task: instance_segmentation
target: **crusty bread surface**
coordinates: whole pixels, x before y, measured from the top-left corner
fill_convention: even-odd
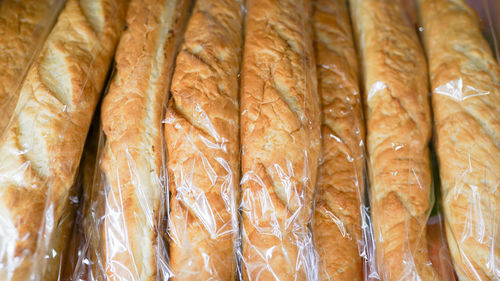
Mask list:
[[[426,236],[426,223],[431,207],[431,177],[429,153],[428,147],[431,134],[431,119],[428,92],[427,68],[423,51],[403,0],[353,0],[350,4],[362,67],[365,108],[367,123],[367,145],[370,180],[371,213],[375,236],[378,273],[382,280],[440,280],[429,259]]]
[[[213,280],[228,281],[236,279],[236,265],[235,242],[238,236],[239,160],[239,85],[238,81],[242,36],[243,0],[198,0],[195,5],[184,35],[184,40],[177,58],[171,89],[172,97],[168,107],[165,119],[165,137],[167,146],[169,189],[171,193],[169,220],[169,229],[170,263],[173,276],[172,280]]]
[[[55,20],[62,1],[56,0],[2,0],[0,4],[0,85],[0,136],[8,123],[14,111],[19,94],[19,87],[27,70],[41,47]]]
[[[345,0],[315,0],[313,14],[314,41],[318,80],[318,90],[322,103],[321,148],[316,197],[313,230],[319,261],[318,273],[320,281],[335,280],[353,281],[362,279],[362,261],[358,246],[362,246],[361,222],[362,218],[364,179],[363,171],[364,159],[364,126],[362,118],[361,100],[358,83],[358,64],[353,40],[349,14]]]
[[[182,31],[189,4],[188,0],[132,0],[127,15],[127,30],[122,34],[115,58],[116,70],[102,106],[102,126],[106,137],[100,164],[109,190],[106,197],[105,219],[103,225],[103,256],[104,269],[109,280],[135,280],[152,281],[166,274],[160,265],[165,263],[163,254],[161,228],[164,215],[166,198],[163,169],[162,112],[167,99],[175,53]]]
[[[41,280],[50,239],[55,227],[63,215],[70,189],[73,184],[86,136],[94,110],[106,77],[114,49],[123,23],[126,1],[110,0],[91,0],[85,1],[69,0],[60,15],[54,28],[49,35],[39,55],[28,72],[22,85],[13,118],[6,129],[0,143],[0,218],[0,248],[2,252],[0,256],[0,280]]]
[[[244,280],[317,280],[314,248],[308,226],[312,216],[312,199],[315,188],[320,146],[320,101],[317,92],[317,81],[310,24],[311,8],[309,1],[294,1],[248,0],[247,7],[245,41],[242,69],[241,112],[242,172],[242,200],[241,204],[242,220],[242,263]]]
[[[420,21],[423,27],[423,39],[429,63],[432,93],[432,102],[436,137],[435,146],[439,161],[442,201],[444,212],[447,239],[455,269],[461,281],[470,280],[500,280],[500,81],[500,67],[481,31],[480,21],[474,10],[463,0],[419,0]]]

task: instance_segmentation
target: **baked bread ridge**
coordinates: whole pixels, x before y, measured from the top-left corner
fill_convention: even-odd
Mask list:
[[[431,134],[431,120],[428,98],[426,61],[415,30],[408,17],[402,0],[353,0],[350,4],[358,46],[362,62],[365,108],[367,124],[367,147],[370,178],[372,217],[376,242],[376,252],[379,274],[382,280],[440,280],[429,259],[426,237],[426,223],[431,207],[431,176],[428,146]]]
[[[125,1],[111,0],[89,0],[85,1],[69,0],[48,37],[39,55],[28,72],[22,85],[14,116],[6,129],[0,142],[0,212],[1,222],[0,245],[1,281],[41,280],[45,266],[45,257],[50,238],[55,226],[61,217],[74,181],[90,121],[107,73],[113,51],[122,27]]]
[[[102,106],[102,126],[106,138],[100,164],[108,188],[103,233],[104,270],[110,280],[155,280],[165,273],[158,264],[163,263],[162,237],[159,233],[163,216],[165,193],[163,166],[162,117],[163,109],[167,99],[175,53],[178,45],[189,6],[189,0],[132,0],[127,15],[127,29],[121,38],[116,55],[116,70]]]
[[[436,138],[435,144],[440,166],[440,176],[442,192],[442,202],[445,216],[447,239],[455,268],[460,280],[500,280],[500,191],[498,187],[500,180],[500,67],[481,31],[480,21],[474,10],[463,0],[441,0],[425,1],[419,0],[419,6],[421,23],[424,28],[423,37],[429,62]]]
[[[167,146],[169,189],[171,193],[169,218],[170,256],[170,267],[173,274],[172,280],[236,280],[235,242],[238,236],[239,160],[239,86],[238,79],[242,38],[243,0],[198,0],[195,5],[184,36],[184,40],[177,58],[171,88],[171,98],[165,118],[165,137]]]
[[[31,61],[36,58],[36,54],[42,46],[45,39],[57,17],[57,13],[62,5],[63,1],[57,0],[5,0],[0,2],[0,36],[2,39],[0,43],[0,85],[0,121],[0,135],[1,135],[10,119],[15,108],[18,96],[19,87],[25,74],[29,68]]]
[[[308,224],[312,217],[312,199],[315,188],[320,145],[320,101],[317,91],[317,81],[310,22],[312,4],[308,1],[292,1],[248,0],[247,5],[245,43],[242,70],[241,112],[242,174],[241,188],[242,192],[242,260],[244,280],[317,280],[317,268],[314,246]]]
[[[319,280],[362,280],[362,261],[359,250],[362,245],[362,221],[364,178],[364,129],[359,88],[357,59],[346,0],[315,0],[312,20],[315,35],[314,39],[318,80],[318,91],[322,101],[321,148],[314,216],[313,233],[319,257]]]

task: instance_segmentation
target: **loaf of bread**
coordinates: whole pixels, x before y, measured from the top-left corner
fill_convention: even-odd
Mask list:
[[[242,39],[243,0],[198,0],[195,5],[192,15],[188,23],[182,46],[177,58],[171,89],[172,97],[168,107],[165,119],[165,137],[167,146],[169,189],[171,193],[169,216],[170,262],[173,280],[213,280],[228,281],[236,279],[236,267],[235,242],[238,236],[239,160],[239,85],[238,80]]]
[[[308,224],[312,217],[312,199],[315,188],[320,146],[320,101],[317,91],[317,81],[310,23],[311,13],[310,1],[305,0],[247,0],[247,7],[245,43],[242,68],[241,115],[242,169],[242,261],[244,280],[316,280],[315,253]]]
[[[60,9],[63,1],[57,0],[5,0],[0,2],[0,99],[0,135],[5,129],[14,111],[19,94],[19,88],[28,69],[31,63],[41,48],[46,37],[53,25],[57,17],[57,13]]]
[[[369,162],[371,211],[376,242],[376,257],[381,280],[440,280],[433,267],[428,255],[426,235],[426,223],[431,207],[431,175],[428,143],[431,135],[431,119],[428,95],[428,84],[426,62],[418,37],[402,0],[355,0],[350,3],[362,66],[365,107],[367,123],[367,147]]]
[[[362,261],[358,247],[362,245],[361,223],[362,219],[364,179],[363,171],[364,161],[364,126],[362,118],[361,101],[358,84],[358,68],[349,15],[345,0],[315,0],[313,16],[314,39],[318,80],[318,92],[322,100],[321,149],[314,217],[313,232],[319,257],[319,281],[336,280],[354,281],[362,279]]]
[[[445,216],[446,234],[454,265],[460,280],[500,280],[500,81],[500,67],[482,33],[478,17],[473,9],[463,0],[419,0],[420,21],[424,28],[423,37],[429,62],[436,140],[435,145],[439,161],[442,201]]]
[[[0,281],[41,280],[45,265],[45,256],[49,247],[50,238],[63,213],[76,173],[87,133],[95,107],[105,80],[119,33],[122,28],[126,1],[112,0],[89,0],[85,1],[69,0],[48,37],[39,55],[26,75],[13,116],[0,141],[0,233]]]
[[[104,243],[104,267],[109,280],[139,280],[144,281],[157,280],[158,274],[164,274],[156,269],[163,257],[161,225],[165,208],[166,197],[162,164],[163,159],[162,126],[162,113],[168,94],[174,58],[189,5],[187,0],[132,0],[127,15],[127,29],[120,40],[116,55],[116,71],[102,106],[102,125],[106,138],[100,163],[109,190],[107,196],[103,229]]]

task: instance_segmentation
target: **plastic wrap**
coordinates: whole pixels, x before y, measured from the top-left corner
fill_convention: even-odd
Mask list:
[[[185,20],[188,14],[190,1],[180,0],[132,0],[127,15],[127,28],[120,40],[115,59],[116,66],[102,105],[99,150],[93,183],[85,188],[84,193],[85,204],[82,216],[83,238],[82,253],[73,272],[73,280],[168,280],[170,273],[166,256],[167,248],[164,242],[166,226],[165,219],[167,201],[162,120],[164,108],[167,99],[176,49],[181,37]]]
[[[58,237],[52,245],[48,252],[57,253],[48,256],[48,267],[44,274],[43,280],[64,281],[92,280],[95,275],[92,269],[93,260],[89,254],[90,246],[86,239],[84,222],[88,223],[91,216],[85,216],[90,200],[84,190],[90,190],[93,184],[97,151],[99,140],[99,121],[100,112],[99,107],[95,113],[89,131],[82,154],[76,182],[69,192],[68,203],[63,211],[63,215],[55,229],[53,237]]]
[[[97,153],[100,137],[100,109],[94,115],[92,123],[85,145],[79,170],[79,180],[81,187],[79,194],[74,222],[68,243],[66,255],[60,269],[58,281],[77,281],[84,280],[88,281],[101,280],[105,280],[97,277],[99,273],[97,269],[98,262],[95,258],[95,248],[90,244],[89,240],[90,235],[84,231],[90,229],[89,225],[94,225],[91,223],[97,214],[103,214],[98,212],[94,206],[103,202],[91,201],[91,197],[93,189],[96,169]]]
[[[364,263],[368,262],[367,246],[363,238],[366,231],[371,232],[371,228],[363,221],[366,217],[364,202],[365,177],[364,172],[364,125],[359,87],[357,58],[354,45],[349,13],[346,0],[314,0],[313,21],[317,69],[318,73],[318,90],[322,100],[322,122],[321,129],[322,137],[317,189],[313,228],[314,237],[318,254],[318,280],[362,280]]]
[[[69,190],[66,198],[62,201],[63,209],[56,225],[53,226],[53,233],[48,244],[49,246],[44,257],[46,264],[42,280],[50,280],[57,281],[61,280],[65,263],[68,256],[69,245],[68,242],[71,238],[72,230],[73,230],[75,217],[79,202],[79,196],[81,189],[81,185],[78,180]]]
[[[448,246],[447,246],[445,229],[444,225],[443,216],[441,212],[437,213],[437,214],[430,217],[427,224],[427,238],[429,254],[430,259],[435,269],[443,281],[456,281],[458,280],[455,273],[452,262]]]
[[[247,11],[245,23],[245,44],[243,56],[241,80],[241,157],[242,175],[241,184],[242,280],[317,280],[317,257],[315,252],[310,227],[320,148],[320,101],[317,91],[317,81],[310,23],[312,8],[309,1],[283,1],[251,0],[246,2]]]
[[[110,0],[93,0],[85,1],[69,0],[61,12],[55,25],[21,84],[19,97],[14,113],[0,139],[0,227],[0,281],[32,280],[57,280],[69,232],[72,226],[72,211],[77,188],[74,183],[85,139],[96,104],[105,81],[115,46],[123,23],[126,1]]]
[[[441,192],[440,202],[443,211],[447,242],[459,280],[500,280],[500,108],[500,68],[494,54],[498,57],[498,13],[500,6],[498,1],[432,0],[418,0],[422,36],[429,64],[435,136],[435,150],[439,161],[439,180]]]
[[[427,248],[426,223],[433,205],[429,146],[432,125],[428,95],[428,87],[427,68],[424,54],[411,18],[412,12],[403,0],[392,1],[380,0],[358,0],[350,2],[353,21],[361,60],[367,128],[367,141],[368,165],[370,181],[370,203],[376,254],[377,272],[370,272],[369,278],[385,280],[441,280],[432,265]]]
[[[239,161],[240,157],[239,128],[239,78],[242,37],[243,0],[198,0],[195,4],[186,29],[180,51],[177,58],[170,91],[172,96],[165,117],[165,135],[167,155],[168,185],[170,192],[168,223],[170,270],[172,274],[171,280],[235,280],[237,274],[235,249],[238,236]]]
[[[0,48],[0,92],[0,134],[3,132],[13,114],[17,101],[20,87],[26,72],[42,46],[46,37],[53,25],[61,8],[65,1],[63,0],[5,0],[0,2],[0,35],[1,39]]]
[[[80,244],[71,280],[449,280],[465,280],[498,280],[495,274],[486,279],[479,274],[497,273],[498,203],[498,174],[496,126],[486,132],[493,135],[495,147],[482,154],[483,164],[471,160],[460,175],[467,175],[477,167],[490,167],[473,173],[483,173],[478,182],[489,187],[489,197],[478,187],[472,195],[463,224],[471,226],[458,241],[448,215],[455,199],[446,195],[439,129],[436,147],[442,169],[432,166],[431,136],[432,126],[427,67],[423,48],[417,36],[417,15],[411,0],[349,0],[361,65],[362,89],[367,120],[367,153],[369,180],[364,180],[364,133],[356,61],[345,1],[197,0],[191,8],[188,1],[133,0],[128,15],[128,28],[120,42],[114,75],[103,106],[100,149],[94,182],[84,189],[82,219],[83,232],[75,236]],[[467,246],[467,239],[478,241],[477,253],[486,261],[483,272],[459,262],[453,245]],[[486,38],[497,48],[494,11],[499,9],[493,1],[474,4],[482,18]],[[484,111],[495,122],[498,101],[493,100]],[[441,30],[461,17],[442,18]],[[460,250],[460,259],[471,261],[474,256]],[[461,84],[455,83],[439,89],[437,94]],[[430,83],[435,80],[430,55]],[[364,193],[365,183],[369,184],[369,201]],[[241,56],[241,86],[237,82]],[[490,90],[477,96],[492,96],[495,91]],[[437,4],[446,0],[421,0]],[[485,244],[491,252],[480,253]],[[435,193],[438,205],[432,212]],[[465,97],[458,102],[477,100]],[[454,69],[452,61],[444,69]],[[487,138],[474,138],[480,144]],[[174,50],[181,43],[178,56]],[[461,162],[444,162],[450,166]]]

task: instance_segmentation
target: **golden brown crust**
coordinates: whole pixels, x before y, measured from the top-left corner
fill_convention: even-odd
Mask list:
[[[165,134],[168,157],[169,189],[171,193],[169,221],[170,251],[170,265],[174,275],[173,280],[236,280],[236,267],[234,246],[238,231],[237,205],[239,180],[239,93],[238,78],[242,40],[242,0],[205,0],[197,1],[187,27],[182,46],[177,58],[171,89],[172,98],[169,104],[165,120]]]
[[[35,58],[56,18],[57,12],[60,8],[62,1],[54,0],[5,0],[0,2],[0,83],[0,135],[3,132],[9,121],[15,108],[19,93],[18,89],[26,72],[29,68],[31,61]]]
[[[161,256],[159,228],[162,220],[164,193],[162,162],[162,134],[161,130],[162,112],[168,93],[175,52],[183,27],[184,19],[187,13],[189,0],[132,0],[127,15],[128,28],[120,40],[116,55],[116,71],[102,106],[102,122],[106,139],[101,160],[101,165],[109,190],[106,201],[106,213],[103,227],[104,239],[104,268],[110,280],[157,280],[157,261]]]
[[[436,148],[440,164],[440,177],[448,243],[456,270],[460,280],[500,280],[500,192],[499,186],[500,180],[500,68],[481,32],[481,27],[475,11],[462,0],[419,0],[420,16],[424,29],[424,39],[429,63],[436,136]]]
[[[430,110],[428,102],[427,77],[425,58],[416,33],[401,0],[351,0],[351,10],[363,65],[364,85],[367,125],[367,143],[371,183],[371,198],[372,216],[376,241],[376,250],[379,273],[383,280],[439,280],[428,257],[426,234],[426,223],[430,206],[430,186],[431,180],[428,145],[431,133]]]
[[[0,236],[0,244],[12,247],[0,257],[0,261],[3,265],[0,276],[7,276],[7,280],[27,280],[30,275],[36,280],[40,280],[43,267],[42,258],[46,250],[46,237],[50,237],[54,225],[61,218],[70,188],[73,184],[90,121],[107,73],[111,58],[123,21],[125,1],[111,0],[99,0],[83,1],[69,0],[60,16],[54,28],[48,37],[40,54],[27,74],[22,86],[14,117],[7,128],[0,143],[0,153],[2,160],[0,164],[0,211],[3,224],[0,228],[9,230]]]
[[[244,280],[295,280],[317,279],[314,274],[316,264],[312,264],[313,246],[307,225],[312,215],[312,197],[316,182],[320,141],[320,110],[311,34],[309,25],[310,13],[310,1],[290,1],[248,0],[247,4],[246,29],[242,73],[241,119],[242,163],[242,216],[243,276]]]
[[[313,23],[315,38],[316,61],[318,74],[318,89],[322,102],[322,122],[321,131],[322,137],[321,160],[319,168],[313,231],[319,258],[319,280],[362,280],[362,263],[357,244],[362,242],[361,228],[364,181],[363,175],[364,155],[364,126],[361,113],[361,103],[358,84],[358,70],[349,15],[345,0],[316,0],[314,4]]]

